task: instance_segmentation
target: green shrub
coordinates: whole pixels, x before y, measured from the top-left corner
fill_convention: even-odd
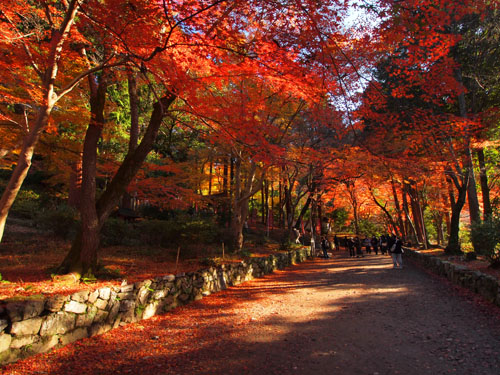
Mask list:
[[[54,210],[50,210],[38,213],[38,224],[44,229],[53,232],[56,236],[67,239],[73,236],[77,230],[79,221],[76,209],[66,205],[60,205]]]
[[[476,223],[471,226],[471,238],[476,253],[486,256],[492,266],[500,266],[500,219],[497,217]]]
[[[40,203],[40,195],[32,190],[20,190],[12,207],[9,214],[25,219],[30,219],[32,220],[36,218],[38,214],[41,210]]]
[[[136,226],[141,243],[147,244],[153,246],[170,247],[184,245],[187,243],[197,243],[204,244],[217,242],[220,236],[218,228],[214,222],[210,220],[186,220],[186,216],[175,220],[149,220],[140,222]]]
[[[123,245],[134,245],[140,243],[137,237],[137,232],[133,225],[121,219],[117,218],[109,218],[103,226],[101,233],[101,241],[102,245],[106,246]]]

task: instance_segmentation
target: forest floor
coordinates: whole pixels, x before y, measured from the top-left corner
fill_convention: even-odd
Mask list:
[[[177,262],[177,248],[160,248],[133,246],[108,246],[101,249],[99,255],[100,262],[105,268],[97,275],[97,280],[85,280],[79,283],[58,282],[52,276],[70,249],[70,242],[62,240],[16,220],[6,226],[6,232],[0,247],[0,299],[15,298],[38,295],[48,296],[56,294],[68,295],[83,289],[94,290],[105,286],[120,285],[124,279],[130,283],[169,274],[179,274],[195,271],[207,267],[207,260],[223,263],[238,262],[242,259],[241,255],[225,253],[222,260],[222,246],[190,244],[189,248],[181,249]],[[280,252],[278,244],[270,242],[258,246],[250,243],[245,244],[246,253],[253,257],[262,256]]]
[[[125,278],[130,283],[168,274],[177,274],[191,272],[207,267],[207,260],[210,259],[225,263],[241,261],[241,256],[226,253],[223,261],[221,246],[193,246],[189,249],[182,249],[177,263],[177,249],[153,248],[149,247],[111,246],[102,248],[99,255],[105,270],[97,276],[97,280],[85,280],[79,283],[58,282],[51,277],[69,250],[70,242],[56,238],[28,225],[16,219],[7,226],[5,236],[0,246],[0,299],[15,298],[38,295],[48,296],[56,294],[68,295],[83,289],[94,290],[105,286],[120,285]],[[488,262],[483,258],[473,261],[462,261],[460,257],[448,257],[441,248],[422,251],[485,273],[500,278],[500,271],[488,267]],[[278,243],[267,243],[258,245],[246,243],[246,250],[253,256],[265,256],[280,251]]]
[[[309,261],[223,291],[151,319],[120,327],[103,335],[85,339],[49,353],[38,355],[4,367],[2,375],[52,374],[79,374],[83,375],[112,374],[312,374],[386,375],[393,374],[422,375],[430,374],[489,375],[500,373],[500,309],[464,290],[411,264],[406,264],[404,269],[393,269],[389,256],[368,255],[363,258],[348,258],[344,252],[336,252],[333,258]]]

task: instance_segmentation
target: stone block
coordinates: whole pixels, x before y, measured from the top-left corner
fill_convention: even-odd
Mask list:
[[[106,306],[108,306],[108,302],[109,301],[98,298],[96,302],[95,300],[94,306],[98,308],[100,310],[106,310]]]
[[[136,297],[135,293],[132,292],[134,291],[129,291],[131,292],[122,292],[118,293],[117,298],[120,300],[134,300]]]
[[[11,322],[18,322],[22,320],[23,320],[24,313],[25,303],[20,301],[15,301],[17,302],[9,302],[4,306],[5,312],[9,318]]]
[[[53,335],[55,336],[48,336],[41,339],[40,341],[33,344],[30,351],[34,353],[43,353],[47,352],[54,347],[59,343],[59,339],[57,335]]]
[[[0,334],[0,353],[8,349],[9,349],[12,340],[12,336],[8,334]]]
[[[22,321],[14,322],[12,325],[10,333],[15,336],[34,335],[38,334],[40,330],[42,323],[43,319],[39,317],[34,318]]]
[[[153,294],[153,299],[157,300],[162,299],[167,295],[168,291],[169,290],[160,289],[162,290],[156,290]]]
[[[134,285],[132,284],[125,284],[127,285],[122,285],[120,288],[120,293],[131,293],[134,289]]]
[[[70,313],[62,312],[51,314],[46,317],[41,326],[40,333],[41,336],[49,336],[57,334],[64,334],[69,331],[73,330],[76,324],[76,315]]]
[[[116,302],[111,308],[109,311],[108,317],[106,319],[108,323],[112,323],[116,318],[120,310],[120,303]]]
[[[103,288],[99,289],[99,298],[103,300],[104,300],[108,301],[111,295],[111,289],[107,287],[105,288]]]
[[[82,291],[76,293],[71,296],[71,300],[74,301],[81,303],[86,303],[88,300],[90,292],[88,291]]]
[[[27,300],[25,306],[23,316],[23,320],[24,320],[40,316],[40,315],[43,311],[45,308],[45,299],[29,299],[31,300]]]
[[[60,342],[63,346],[81,339],[88,337],[88,329],[83,327],[82,328],[78,328],[60,337]]]
[[[160,305],[158,302],[154,302],[149,304],[145,307],[142,317],[142,319],[148,319],[155,315],[156,315]]]
[[[135,309],[132,309],[132,310],[123,311],[121,314],[121,322],[132,323],[137,321],[135,310],[134,312]]]
[[[106,321],[109,314],[109,312],[108,311],[98,310],[95,316],[93,321],[93,325],[95,325],[97,323],[102,323]]]
[[[78,327],[90,327],[92,324],[96,315],[98,310],[97,307],[93,306],[89,306],[86,313],[84,314],[80,314],[76,316],[76,322],[75,326]]]
[[[67,312],[78,314],[82,314],[86,312],[87,308],[87,305],[83,303],[71,300],[65,304],[64,310]]]
[[[98,298],[95,303],[94,306],[99,309],[101,310],[105,310],[108,304],[108,301],[100,298]]]
[[[35,343],[40,340],[40,336],[36,335],[25,335],[23,336],[13,337],[9,347],[12,349],[19,349],[28,345],[33,345],[31,344]]]
[[[134,287],[137,291],[138,290],[142,288],[146,288],[146,289],[150,287],[152,283],[152,280],[142,280],[144,281],[139,281],[135,283],[134,282]]]
[[[140,288],[137,294],[137,298],[140,304],[145,305],[151,293],[148,286],[144,286]]]
[[[95,291],[89,294],[88,301],[88,303],[92,304],[95,303],[100,294],[98,289]]]
[[[3,352],[0,352],[0,365],[9,363],[14,362],[20,358],[22,353],[20,349],[10,349]]]
[[[130,300],[123,300],[125,301],[121,301],[120,304],[119,311],[122,312],[133,311],[135,308],[135,302]]]
[[[167,275],[163,276],[163,280],[170,282],[173,282],[174,281],[176,277],[175,276],[170,274],[171,275]]]
[[[51,312],[55,312],[60,311],[65,303],[65,302],[69,300],[69,297],[65,296],[57,295],[48,298],[45,303],[45,309]]]
[[[5,327],[6,329],[8,325],[8,321],[4,319],[0,319],[0,335],[5,329]]]

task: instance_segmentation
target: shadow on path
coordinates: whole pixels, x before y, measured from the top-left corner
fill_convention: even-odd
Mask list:
[[[165,315],[116,329],[101,336],[83,340],[56,351],[31,358],[5,368],[5,374],[294,374],[482,374],[487,375],[500,374],[500,326],[497,318],[486,314],[465,298],[446,285],[410,265],[403,270],[394,270],[389,256],[373,255],[362,258],[350,258],[337,255],[332,259],[316,259],[218,293]]]

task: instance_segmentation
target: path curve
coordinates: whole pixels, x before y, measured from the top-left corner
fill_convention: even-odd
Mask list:
[[[489,375],[500,374],[500,328],[499,309],[480,305],[466,293],[459,292],[446,282],[411,265],[402,270],[393,270],[389,257],[370,255],[363,258],[350,258],[337,255],[332,259],[310,261],[218,293],[164,315],[116,329],[101,336],[89,338],[47,354],[42,354],[0,369],[1,374],[208,374],[370,374],[374,375],[391,374],[421,375],[426,374],[462,374]]]

